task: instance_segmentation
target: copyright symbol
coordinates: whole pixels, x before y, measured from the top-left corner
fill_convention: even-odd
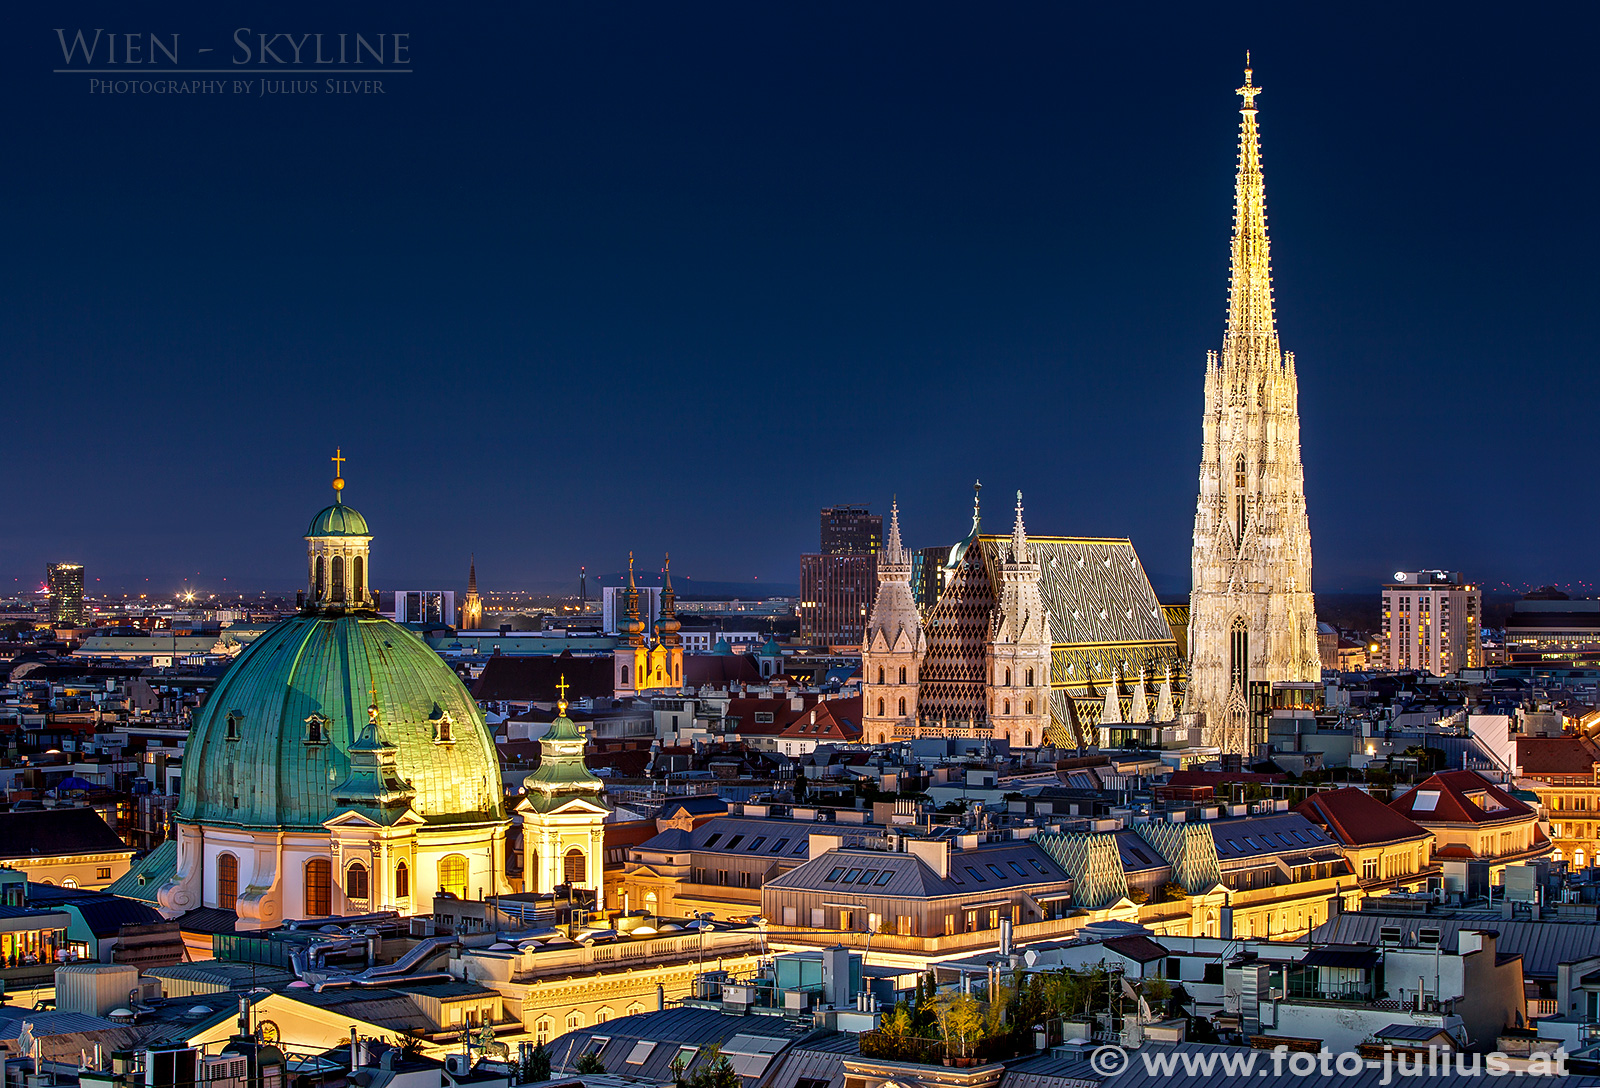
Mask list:
[[[1094,1050],[1090,1057],[1090,1065],[1096,1073],[1108,1077],[1115,1076],[1123,1072],[1128,1063],[1128,1054],[1122,1047],[1114,1045],[1102,1045]]]

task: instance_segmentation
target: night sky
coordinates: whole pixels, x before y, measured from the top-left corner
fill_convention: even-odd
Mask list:
[[[303,567],[303,525],[331,497],[329,456],[344,448],[349,501],[373,523],[375,584],[463,584],[470,551],[488,588],[544,587],[673,552],[675,572],[697,579],[793,583],[824,503],[900,501],[908,544],[948,543],[965,533],[974,477],[983,479],[988,528],[1003,532],[1020,487],[1033,533],[1131,537],[1162,593],[1187,591],[1205,354],[1223,335],[1239,83],[1246,48],[1255,55],[1281,339],[1296,354],[1317,590],[1367,591],[1395,569],[1454,568],[1491,583],[1590,580],[1600,516],[1589,455],[1596,400],[1596,6],[1507,9],[1453,5],[1183,5],[740,3],[33,5],[12,7],[0,70],[8,102],[2,315],[8,495],[0,542],[3,583],[28,588],[54,558],[83,561],[95,588],[294,586]],[[384,76],[384,95],[90,95],[87,75],[64,73],[56,27],[179,34],[184,62],[234,68],[233,32],[408,33],[412,73]],[[329,78],[251,64],[238,78]]]

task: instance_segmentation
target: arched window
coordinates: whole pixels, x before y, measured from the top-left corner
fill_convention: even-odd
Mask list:
[[[582,884],[587,882],[587,860],[582,851],[577,848],[572,848],[566,853],[564,861],[564,882],[571,884]]]
[[[905,666],[900,666],[899,671],[899,683],[903,685],[907,682],[907,671]]]
[[[345,581],[344,560],[342,556],[334,556],[331,565],[331,601],[340,602],[345,600]]]
[[[898,714],[902,716],[906,715],[906,701],[904,697],[901,697],[898,701]]]
[[[364,558],[358,554],[352,561],[352,596],[359,599],[363,593],[364,585]]]
[[[1012,674],[1011,669],[1007,667],[1004,673],[1004,686],[1010,687],[1012,683]]]
[[[62,884],[63,888],[74,889],[79,888],[76,879],[68,877],[63,879]]]
[[[547,1016],[537,1020],[535,1030],[537,1045],[541,1047],[547,1045],[554,1025],[553,1020]]]
[[[1246,466],[1244,456],[1240,455],[1236,460],[1235,471],[1235,486],[1236,544],[1242,541],[1246,526]]]
[[[1237,687],[1242,694],[1248,695],[1249,665],[1249,640],[1248,629],[1242,617],[1235,617],[1231,626],[1230,643],[1230,684]]]
[[[885,671],[884,667],[880,665],[878,668],[877,684],[881,685],[885,684]]]
[[[1030,715],[1034,713],[1034,703],[1032,699],[1025,701],[1025,713]]]
[[[1031,730],[1026,730],[1024,736],[1024,747],[1032,747],[1032,737]]]
[[[1009,699],[1003,700],[1003,708],[1002,713],[1005,715],[1010,715],[1011,711],[1011,705]]]
[[[629,668],[626,664],[621,667],[621,686],[626,687],[629,683]]]
[[[325,558],[319,554],[315,559],[314,572],[314,597],[319,600],[324,597],[326,584],[325,571]]]
[[[324,858],[316,858],[307,862],[304,869],[304,902],[306,917],[321,917],[331,914],[331,860]]]
[[[453,895],[459,899],[465,899],[468,871],[467,858],[459,854],[451,854],[441,859],[438,865],[438,882],[440,892]]]
[[[396,864],[394,878],[395,894],[397,898],[406,898],[410,896],[409,883],[409,869],[405,861],[401,861]]]
[[[577,1030],[583,1026],[583,1015],[578,1012],[570,1012],[567,1018],[567,1026],[569,1031]]]
[[[886,733],[880,733],[880,738],[879,743],[884,744],[888,742],[888,738]]]
[[[1030,667],[1025,671],[1025,686],[1032,687],[1035,685],[1034,669]]]
[[[366,900],[369,896],[369,874],[365,865],[359,861],[351,863],[346,872],[345,891],[346,898],[356,900]]]
[[[226,910],[235,910],[237,895],[238,862],[236,856],[230,853],[221,853],[217,859],[217,907]]]
[[[596,1011],[595,1021],[597,1025],[606,1023],[613,1015],[613,1011],[608,1007],[603,1007]]]
[[[884,715],[885,711],[885,700],[880,697],[877,702],[877,714],[880,716]]]

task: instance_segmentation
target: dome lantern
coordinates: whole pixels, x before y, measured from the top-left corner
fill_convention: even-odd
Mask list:
[[[311,611],[376,609],[377,600],[369,585],[370,532],[363,516],[341,501],[346,481],[342,478],[342,450],[335,450],[336,475],[332,483],[335,493],[335,503],[321,511],[312,519],[305,536],[308,543],[308,605]]]

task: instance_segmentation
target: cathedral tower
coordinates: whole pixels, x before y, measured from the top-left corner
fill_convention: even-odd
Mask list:
[[[613,652],[614,666],[614,694],[619,695],[631,695],[645,688],[648,682],[649,652],[645,637],[646,624],[641,617],[638,593],[633,570],[634,558],[629,552],[628,583],[625,599],[625,617],[617,622],[618,644]]]
[[[1013,746],[1032,747],[1041,742],[1051,719],[1049,700],[1052,643],[1047,613],[1041,591],[1041,566],[1030,550],[1023,520],[1022,495],[1018,491],[1012,535],[999,567],[999,600],[992,618],[987,653],[989,670],[987,715],[996,739],[1007,739]]]
[[[482,628],[483,608],[482,600],[478,592],[475,569],[475,554],[469,561],[469,577],[467,593],[461,610],[460,627],[464,630],[477,630]]]
[[[1242,97],[1228,319],[1222,351],[1209,353],[1205,378],[1202,457],[1193,543],[1188,710],[1205,714],[1206,743],[1249,757],[1254,739],[1248,735],[1248,686],[1255,681],[1314,681],[1320,677],[1311,581],[1310,536],[1304,495],[1294,356],[1282,353],[1274,321],[1269,247],[1255,99],[1261,92],[1247,67]]]
[[[878,560],[879,587],[867,627],[863,650],[863,740],[867,743],[888,743],[896,738],[897,727],[903,732],[914,727],[917,713],[919,673],[928,642],[910,587],[912,559],[901,543],[897,504],[892,506],[888,538]]]
[[[676,615],[675,596],[670,577],[670,555],[667,555],[664,569],[664,581],[656,627],[656,643],[648,652],[648,677],[639,683],[639,688],[656,690],[681,688],[682,684],[683,651],[680,621]]]

